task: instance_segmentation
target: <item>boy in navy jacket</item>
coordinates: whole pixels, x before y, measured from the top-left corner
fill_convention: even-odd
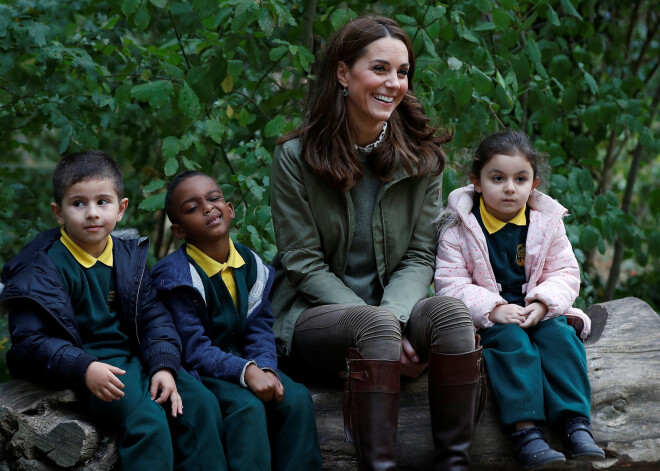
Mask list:
[[[121,470],[227,470],[221,442],[222,420],[216,399],[193,378],[180,368],[180,341],[169,313],[157,300],[146,265],[148,246],[147,239],[121,240],[110,235],[126,210],[128,200],[123,197],[123,183],[120,168],[111,157],[99,151],[85,151],[67,155],[57,164],[53,176],[54,198],[51,208],[61,227],[42,232],[3,268],[0,301],[9,312],[9,324],[12,346],[7,355],[7,363],[12,376],[39,382],[54,388],[75,388],[97,424],[117,431]]]
[[[248,248],[232,242],[229,236],[230,223],[234,216],[233,206],[225,200],[222,192],[215,181],[203,173],[193,171],[177,175],[168,187],[165,204],[173,234],[179,239],[185,239],[185,244],[156,264],[153,271],[154,281],[161,299],[171,312],[183,344],[183,362],[185,367],[200,378],[218,400],[223,415],[224,441],[228,465],[232,471],[287,470],[313,471],[322,469],[312,401],[308,390],[278,371],[274,335],[272,330],[273,318],[268,296],[273,280],[273,270]]]

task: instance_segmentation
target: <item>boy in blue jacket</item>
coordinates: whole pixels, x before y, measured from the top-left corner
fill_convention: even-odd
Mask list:
[[[273,317],[268,297],[273,279],[273,270],[248,248],[232,242],[229,232],[234,210],[215,181],[201,172],[192,171],[177,175],[168,186],[165,204],[174,237],[186,240],[179,249],[156,264],[153,271],[154,281],[161,299],[171,312],[183,344],[183,363],[187,369],[198,376],[218,400],[223,415],[224,441],[228,465],[232,471],[287,470],[313,471],[322,469],[312,400],[308,390],[278,371],[273,329]]]
[[[92,416],[100,425],[117,431],[121,470],[227,470],[221,442],[222,420],[216,399],[193,378],[180,368],[180,341],[169,313],[157,300],[146,265],[148,246],[147,239],[121,240],[110,235],[124,214],[128,201],[123,195],[122,175],[117,163],[101,151],[83,151],[66,156],[59,161],[53,175],[54,200],[50,207],[61,227],[42,232],[3,268],[0,301],[9,312],[9,324],[12,346],[7,355],[7,363],[12,376],[39,382],[51,387],[76,389]]]

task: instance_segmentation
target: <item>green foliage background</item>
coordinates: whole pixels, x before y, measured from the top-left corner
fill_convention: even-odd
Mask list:
[[[310,0],[193,0],[188,2],[165,0],[0,0],[0,266],[38,232],[55,224],[49,210],[51,171],[60,154],[86,148],[101,148],[116,157],[124,169],[129,207],[125,223],[152,237],[152,263],[174,248],[162,209],[165,184],[178,170],[198,168],[215,176],[236,208],[235,237],[271,260],[275,249],[269,205],[269,168],[276,139],[299,123],[309,82],[315,78],[317,59],[329,35],[349,19],[366,12],[395,17],[412,38],[418,65],[413,87],[436,123],[452,127],[456,136],[448,147],[449,165],[444,175],[444,194],[465,182],[459,168],[481,137],[505,126],[527,131],[550,159],[545,189],[571,211],[565,224],[583,270],[583,288],[578,306],[626,295],[638,296],[658,307],[660,236],[657,221],[660,210],[659,39],[660,10],[657,0],[628,2],[589,0],[472,0],[432,3],[425,0],[388,0],[377,2]],[[8,347],[6,318],[0,316],[0,358]]]

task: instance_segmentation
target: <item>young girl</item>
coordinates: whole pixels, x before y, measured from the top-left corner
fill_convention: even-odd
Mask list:
[[[550,448],[539,425],[547,422],[563,427],[564,454],[569,458],[594,459],[604,457],[604,453],[594,442],[589,426],[591,390],[588,378],[585,349],[581,341],[590,332],[590,319],[581,311],[572,307],[580,288],[579,269],[562,221],[567,212],[558,202],[535,189],[539,183],[538,170],[539,153],[534,150],[528,137],[523,132],[505,131],[488,136],[477,148],[470,175],[471,184],[450,193],[447,210],[441,215],[439,226],[440,239],[436,261],[435,286],[437,295],[455,297],[466,303],[481,338],[488,375],[499,405],[501,423],[512,431],[516,458],[521,465],[531,468],[565,462],[564,455]]]

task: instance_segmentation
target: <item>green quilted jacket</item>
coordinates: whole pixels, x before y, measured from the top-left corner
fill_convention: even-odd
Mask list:
[[[350,193],[332,188],[312,171],[300,155],[301,143],[297,138],[278,146],[274,154],[270,178],[270,202],[278,252],[272,264],[277,271],[271,297],[272,309],[275,317],[274,328],[279,354],[288,355],[296,321],[302,312],[311,307],[329,304],[364,304],[363,300],[347,287],[340,279],[346,268],[346,258],[354,232],[354,214]],[[392,312],[405,325],[415,304],[427,296],[433,275],[436,246],[436,239],[433,221],[441,206],[441,176],[411,176],[401,170],[394,172],[392,181],[384,183],[380,189],[372,223],[376,260],[379,278],[384,290],[381,306]]]

